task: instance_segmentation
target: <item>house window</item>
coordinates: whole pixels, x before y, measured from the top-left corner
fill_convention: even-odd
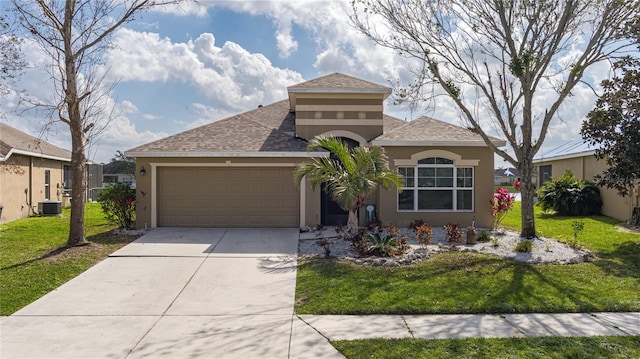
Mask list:
[[[545,166],[540,166],[539,173],[540,171],[539,184],[541,188],[545,183],[551,179],[552,175],[552,165],[543,165]]]
[[[403,166],[398,168],[399,172],[404,178],[402,192],[398,194],[398,211],[438,211],[442,210],[455,211],[472,211],[474,194],[474,172],[473,167],[456,166],[452,160],[440,157],[430,157],[419,160],[416,166]]]
[[[64,189],[70,189],[72,188],[72,184],[71,167],[70,165],[64,165],[63,168],[63,181]]]
[[[45,170],[44,173],[44,194],[45,200],[50,200],[50,170]]]

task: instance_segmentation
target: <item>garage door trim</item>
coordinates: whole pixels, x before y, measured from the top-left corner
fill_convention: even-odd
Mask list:
[[[229,160],[224,163],[149,163],[151,175],[151,228],[156,228],[158,223],[157,198],[157,173],[158,167],[234,167],[257,168],[261,167],[280,168],[292,168],[298,165],[295,163],[234,163]],[[301,181],[300,186],[300,204],[299,202],[300,213],[299,223],[301,226],[304,222],[305,216],[305,181]]]

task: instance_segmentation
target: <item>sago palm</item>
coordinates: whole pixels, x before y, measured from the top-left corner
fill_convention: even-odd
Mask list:
[[[309,143],[308,152],[320,149],[328,150],[334,157],[320,157],[301,163],[294,172],[295,180],[298,185],[306,175],[313,190],[320,186],[325,185],[326,190],[341,208],[349,212],[347,230],[353,230],[358,227],[357,211],[365,197],[372,194],[379,184],[388,190],[393,184],[399,189],[403,178],[396,172],[389,169],[388,161],[383,149],[377,146],[367,147],[357,147],[350,150],[348,146],[338,138],[331,136],[320,136]]]

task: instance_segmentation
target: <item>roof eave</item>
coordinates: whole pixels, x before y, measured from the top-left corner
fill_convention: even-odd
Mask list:
[[[361,93],[384,94],[391,94],[392,91],[391,88],[369,88],[329,87],[322,88],[304,87],[289,87],[287,92],[294,93]]]
[[[39,158],[55,160],[65,162],[71,162],[71,157],[67,158],[58,156],[35,152],[22,150],[13,148],[4,157],[0,157],[0,161],[5,161],[9,159],[13,154],[20,155],[35,157]]]
[[[433,147],[437,146],[458,147],[488,147],[486,143],[482,140],[478,141],[463,141],[465,140],[458,141],[452,140],[454,141],[399,141],[379,140],[375,140],[370,143],[375,146],[389,146],[387,147],[396,146],[428,146]],[[500,147],[506,146],[506,141],[500,140],[493,140],[492,142],[495,146]]]
[[[575,158],[595,155],[595,150],[588,150],[590,151],[585,151],[574,153],[559,155],[547,157],[534,158],[533,163],[540,163],[544,162]]]
[[[212,157],[242,157],[265,158],[274,158],[297,157],[301,158],[322,157],[329,157],[329,152],[295,152],[291,151],[287,152],[278,152],[274,151],[270,152],[182,152],[160,151],[126,151],[125,154],[128,157],[151,157],[155,158],[184,157],[195,157],[199,158]]]

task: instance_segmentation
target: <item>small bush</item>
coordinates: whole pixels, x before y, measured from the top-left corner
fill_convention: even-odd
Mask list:
[[[399,234],[399,228],[390,224],[382,229],[377,228],[373,230],[365,229],[360,229],[352,239],[352,247],[357,251],[359,255],[364,256],[370,255],[383,257],[404,254],[410,248],[407,242],[406,234]]]
[[[425,246],[431,243],[432,235],[432,227],[426,224],[422,224],[422,225],[416,227],[415,230],[415,237],[418,241],[420,245]]]
[[[444,226],[444,228],[446,232],[446,240],[450,242],[454,242],[458,243],[462,241],[462,236],[463,232],[462,231],[457,223],[449,223]]]
[[[578,237],[578,236],[584,229],[584,221],[580,220],[573,220],[571,224],[573,231],[573,237],[576,241]]]
[[[106,217],[109,222],[117,224],[120,229],[133,229],[135,221],[135,189],[132,189],[129,184],[123,183],[117,183],[113,184],[110,184],[99,193],[98,200]]]
[[[487,230],[481,230],[478,235],[476,239],[480,242],[489,242],[491,239],[491,233]]]
[[[526,240],[522,240],[516,245],[515,250],[518,252],[531,252],[534,244],[533,243],[532,241]]]
[[[394,234],[390,233],[384,234],[378,231],[367,233],[364,237],[368,245],[367,253],[379,256],[389,256],[395,254],[396,250],[396,242],[397,238]]]
[[[538,192],[539,204],[544,211],[554,211],[560,215],[572,216],[593,215],[601,214],[602,201],[598,187],[592,182],[585,181],[574,178],[570,171],[565,171],[561,177],[553,178],[544,185]]]
[[[426,224],[426,222],[424,220],[420,219],[415,219],[409,224],[408,228],[411,230],[417,231],[417,228],[421,226]]]
[[[500,224],[506,215],[512,208],[515,201],[515,197],[505,188],[497,187],[496,191],[493,195],[490,201],[490,210],[493,216],[493,222],[492,226],[495,230]]]

